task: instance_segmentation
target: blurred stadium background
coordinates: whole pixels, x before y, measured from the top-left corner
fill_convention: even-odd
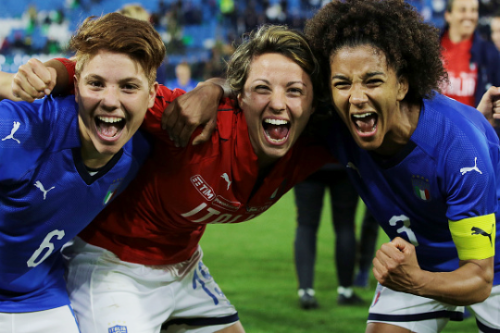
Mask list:
[[[238,42],[239,36],[264,23],[278,23],[301,29],[306,19],[310,18],[325,1],[319,0],[145,0],[136,1],[131,0],[0,0],[0,70],[8,72],[16,72],[18,67],[31,57],[35,57],[43,61],[58,56],[68,56],[72,54],[65,49],[72,33],[83,20],[90,15],[99,15],[119,10],[123,5],[134,3],[142,5],[150,14],[150,20],[162,36],[169,52],[164,67],[159,74],[159,83],[173,78],[175,65],[181,62],[190,63],[193,78],[197,81],[222,74],[224,67],[224,59],[231,55],[233,43]],[[447,0],[408,0],[423,16],[425,20],[439,27],[443,25],[443,14]],[[480,8],[480,28],[487,35],[488,19],[499,7],[498,0],[482,0]]]

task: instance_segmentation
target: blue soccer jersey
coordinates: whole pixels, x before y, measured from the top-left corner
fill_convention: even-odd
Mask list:
[[[408,143],[396,156],[386,159],[372,152],[359,148],[343,122],[337,117],[329,139],[330,146],[335,155],[348,169],[349,176],[367,207],[391,239],[400,236],[415,245],[418,261],[422,269],[435,272],[440,271],[452,271],[458,268],[459,261],[457,252],[449,227],[449,221],[455,221],[492,214],[496,214],[498,220],[498,199],[500,192],[500,183],[496,177],[500,174],[499,143],[497,135],[479,111],[438,94],[432,99],[424,101],[417,127]],[[499,236],[497,236],[496,247],[494,284],[500,284]],[[487,237],[487,235],[478,234],[474,237]]]
[[[85,167],[81,158],[77,108],[73,95],[63,99],[49,97],[32,103],[4,101],[0,103],[0,312],[27,312],[44,310],[69,304],[63,277],[64,272],[60,250],[63,245],[79,233],[105,207],[112,197],[122,191],[136,173],[149,151],[148,142],[137,133],[107,165],[91,176]]]

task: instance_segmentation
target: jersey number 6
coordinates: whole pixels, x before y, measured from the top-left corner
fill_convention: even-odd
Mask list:
[[[43,241],[38,248],[27,262],[27,267],[36,267],[46,259],[54,250],[54,245],[50,242],[55,235],[57,238],[57,240],[61,240],[64,237],[65,233],[63,230],[57,230],[57,229],[47,234]],[[46,248],[45,254],[40,260],[36,261],[39,256],[43,253]]]

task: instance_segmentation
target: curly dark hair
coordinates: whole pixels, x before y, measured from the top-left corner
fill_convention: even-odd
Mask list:
[[[422,99],[432,97],[434,90],[439,90],[440,83],[448,77],[443,66],[438,32],[436,28],[423,22],[422,18],[414,8],[402,0],[334,0],[325,6],[311,19],[306,22],[305,33],[311,46],[324,69],[324,74],[328,76],[325,82],[330,82],[330,57],[343,47],[351,47],[368,44],[380,49],[385,54],[388,64],[396,70],[397,74],[406,76],[409,82],[409,90],[404,100],[413,104],[420,103]]]

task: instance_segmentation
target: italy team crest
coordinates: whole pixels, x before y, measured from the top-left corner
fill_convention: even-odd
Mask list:
[[[112,184],[110,186],[103,200],[103,205],[105,205],[113,198],[117,191],[121,183],[120,180],[119,182],[115,182]]]
[[[416,196],[420,199],[426,201],[427,201],[431,200],[430,187],[429,181],[422,176],[414,175],[412,177],[412,181],[413,191]]]

